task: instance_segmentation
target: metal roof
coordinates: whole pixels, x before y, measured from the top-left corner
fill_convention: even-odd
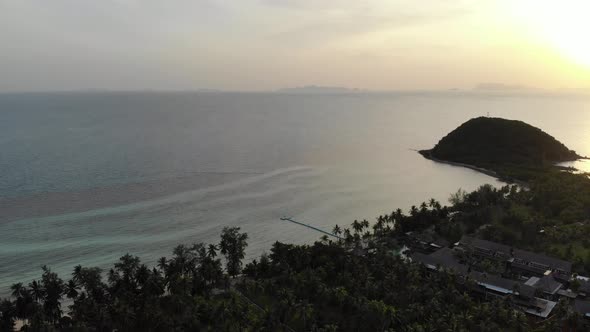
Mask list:
[[[495,242],[480,239],[468,236],[463,236],[460,241],[460,243],[479,248],[501,253],[510,256],[511,254],[514,258],[523,260],[529,263],[535,263],[547,266],[553,269],[559,269],[569,273],[572,267],[572,263],[567,261],[551,257],[541,254],[519,249],[513,248],[510,246]],[[523,265],[535,270],[541,270],[544,268],[540,267]],[[519,266],[523,266],[521,263]]]

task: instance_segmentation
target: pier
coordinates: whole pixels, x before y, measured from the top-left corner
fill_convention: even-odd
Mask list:
[[[285,221],[287,221],[303,226],[311,229],[324,234],[330,236],[334,237],[340,240],[344,240],[344,238],[329,232],[325,231],[314,226],[309,225],[295,220],[293,218],[285,217],[281,217],[280,220]]]

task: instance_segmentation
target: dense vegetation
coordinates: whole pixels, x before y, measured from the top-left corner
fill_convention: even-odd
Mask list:
[[[556,162],[571,161],[581,158],[576,153],[554,138],[540,129],[520,121],[497,118],[479,117],[467,121],[439,141],[433,149],[421,151],[423,155],[441,160],[463,163],[493,170],[505,175],[512,169],[519,168],[521,172],[537,168],[552,166]]]
[[[464,196],[466,202],[474,202],[475,206],[470,208],[463,206],[457,209],[468,208],[458,219],[467,218],[468,222],[455,224],[456,234],[477,232],[482,237],[511,245],[517,243],[522,247],[551,254],[574,262],[578,271],[590,272],[590,240],[586,239],[590,229],[590,180],[587,174],[573,174],[571,170],[555,167],[554,162],[580,159],[578,155],[548,134],[539,129],[520,121],[493,118],[479,117],[468,121],[446,136],[431,150],[420,151],[427,157],[447,161],[463,163],[492,170],[501,179],[518,182],[526,189],[510,195],[508,200],[503,200],[498,197],[490,197],[491,189],[480,189],[478,194],[458,193]],[[483,196],[489,202],[499,202],[483,208],[481,202],[475,202]]]
[[[274,244],[269,252],[242,267],[242,261],[247,242],[247,235],[234,228],[223,229],[220,244],[181,245],[174,249],[172,257],[160,259],[155,267],[147,267],[136,257],[126,254],[108,272],[94,267],[76,266],[69,280],[64,280],[47,268],[43,268],[41,279],[26,284],[13,284],[11,297],[0,301],[0,330],[10,330],[16,319],[24,320],[28,331],[369,331],[530,331],[552,331],[561,326],[581,326],[585,322],[563,303],[551,319],[544,322],[533,322],[503,301],[481,301],[471,297],[456,275],[446,273],[430,274],[420,265],[405,261],[398,253],[405,231],[431,232],[452,240],[467,232],[475,232],[487,237],[513,240],[535,248],[554,235],[540,235],[535,230],[540,226],[526,214],[533,210],[530,191],[508,186],[498,189],[486,185],[471,193],[459,192],[451,197],[452,205],[447,207],[434,200],[412,207],[407,214],[398,209],[390,214],[381,216],[372,225],[367,221],[354,221],[350,228],[334,227],[333,233],[338,236],[331,239],[326,236],[312,245]],[[579,267],[583,272],[590,264],[590,260],[584,260]],[[490,223],[491,227],[481,228],[482,223]]]

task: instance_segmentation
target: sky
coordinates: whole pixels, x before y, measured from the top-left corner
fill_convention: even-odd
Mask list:
[[[309,85],[334,86],[378,90],[415,90],[470,89],[474,87],[532,87],[544,89],[590,89],[590,45],[587,41],[590,23],[584,16],[590,11],[590,2],[583,0],[364,0],[0,0],[0,92],[98,89],[121,90],[177,90],[210,89],[257,91]]]

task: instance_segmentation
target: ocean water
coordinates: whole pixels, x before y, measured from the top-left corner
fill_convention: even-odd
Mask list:
[[[0,295],[7,294],[10,283],[38,278],[44,263],[67,279],[75,265],[107,267],[125,253],[137,254],[148,264],[169,253],[179,243],[216,242],[223,226],[238,225],[249,234],[248,259],[268,250],[274,241],[310,243],[322,236],[314,230],[279,220],[284,215],[329,231],[335,224],[346,225],[357,219],[374,219],[399,207],[404,210],[432,197],[446,203],[449,194],[460,188],[471,190],[485,183],[498,184],[496,180],[468,169],[435,163],[421,157],[415,150],[432,147],[441,137],[470,118],[487,114],[526,121],[543,129],[583,155],[590,155],[590,101],[586,99],[484,96],[453,94],[324,95],[153,93],[0,94]]]

